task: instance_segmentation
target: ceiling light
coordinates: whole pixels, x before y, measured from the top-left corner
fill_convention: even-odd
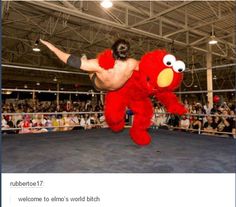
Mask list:
[[[40,52],[41,51],[40,48],[36,47],[34,47],[33,50],[35,52]]]
[[[38,52],[40,52],[41,51],[38,45],[39,45],[39,41],[38,38],[35,42],[33,49],[33,51]]]
[[[11,95],[12,93],[12,91],[2,91],[2,94],[7,95]]]
[[[213,80],[216,80],[217,79],[216,75],[214,75]]]
[[[35,84],[38,86],[41,84],[38,82]]]
[[[53,80],[55,83],[57,80],[56,76]]]
[[[111,8],[113,5],[113,3],[109,0],[104,0],[100,3],[102,7],[107,8]]]
[[[25,83],[24,88],[28,88],[28,87]]]
[[[215,35],[211,35],[208,43],[211,45],[217,44],[218,42],[216,39]]]
[[[64,88],[61,88],[61,90],[64,90]]]
[[[211,45],[217,44],[218,42],[214,34],[214,29],[212,24],[212,30],[211,35],[209,39],[209,42],[207,42]]]
[[[196,88],[199,86],[195,85],[193,86]]]

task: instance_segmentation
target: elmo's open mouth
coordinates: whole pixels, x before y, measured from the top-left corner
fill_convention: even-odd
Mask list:
[[[157,85],[160,87],[165,87],[169,86],[172,82],[173,81],[174,73],[172,69],[170,68],[166,68],[160,72],[157,78]]]

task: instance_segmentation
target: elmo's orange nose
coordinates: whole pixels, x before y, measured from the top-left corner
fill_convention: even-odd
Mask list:
[[[172,83],[174,75],[173,70],[169,68],[166,68],[160,72],[157,78],[157,85],[160,87],[166,87],[170,85]]]

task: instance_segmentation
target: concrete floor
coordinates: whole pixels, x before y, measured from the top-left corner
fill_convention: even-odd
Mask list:
[[[235,172],[235,139],[213,137],[182,132],[163,130],[149,130],[153,139],[151,145],[144,147],[140,147],[134,144],[129,136],[128,129],[118,133],[114,133],[107,129],[94,129],[90,130],[84,130],[65,132],[56,132],[40,134],[3,135],[2,140],[2,171],[5,173],[231,173]]]

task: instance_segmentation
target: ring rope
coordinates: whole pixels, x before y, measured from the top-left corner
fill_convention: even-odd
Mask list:
[[[40,68],[33,67],[23,66],[16,65],[2,64],[2,67],[13,68],[21,69],[26,70],[34,70],[38,71],[51,72],[59,73],[70,74],[85,75],[88,75],[88,73],[78,72],[69,71],[61,70],[52,69]]]
[[[15,68],[29,70],[33,70],[47,72],[63,73],[70,74],[87,75],[88,75],[88,73],[78,72],[71,71],[59,70],[47,68],[41,68],[25,66],[15,65],[6,64],[2,64],[2,68],[4,69],[4,67],[7,68]],[[231,67],[236,65],[236,63],[229,63],[231,64],[226,64],[213,66],[210,68],[215,69],[227,67]],[[207,67],[202,67],[204,68],[195,68],[194,71],[200,71],[207,70]],[[191,72],[191,69],[187,68],[184,72]]]
[[[8,88],[10,89],[4,88],[0,89],[3,91],[19,92],[31,92],[46,93],[53,93],[68,94],[80,94],[89,95],[93,95],[98,94],[96,95],[100,95],[104,92],[94,92],[88,91],[88,92],[72,91],[63,91],[47,90],[43,90],[27,89],[16,89]]]
[[[78,124],[73,124],[75,125],[71,125],[67,126],[68,125],[62,126],[38,126],[32,127],[34,126],[29,127],[31,126],[27,127],[23,127],[9,128],[3,128],[2,131],[14,131],[14,130],[16,131],[26,129],[47,129],[62,128],[73,128],[77,126],[79,126],[83,127],[82,125]],[[101,124],[90,124],[91,127],[98,126],[104,126]]]
[[[83,127],[83,126],[79,124],[74,124],[76,125],[64,126],[48,126],[50,127],[45,126],[39,127],[41,126],[31,127],[26,127],[8,128],[3,128],[2,131],[17,131],[27,129],[39,129],[37,130],[46,129],[63,128],[68,128],[68,129],[76,127]],[[189,131],[195,131],[201,134],[200,132],[211,133],[206,135],[215,135],[219,134],[232,135],[234,134],[231,132],[225,132],[213,131],[209,131],[201,129],[195,129],[187,128],[175,127],[166,125],[162,125],[168,127],[168,129],[179,129]],[[101,124],[90,124],[91,127],[102,126],[104,126]],[[125,125],[124,128],[130,128],[133,126],[129,125]],[[67,131],[72,131],[70,130],[64,130]],[[41,133],[45,133],[43,132],[41,132]],[[106,128],[108,128],[107,126]],[[150,127],[151,129],[151,126]],[[45,132],[46,133],[46,130]]]
[[[7,115],[11,116],[18,115],[38,115],[36,114],[43,115],[67,115],[73,114],[71,115],[84,114],[104,114],[104,111],[99,111],[95,112],[34,112],[36,113],[32,112],[28,113],[27,112],[13,113],[2,113],[3,116],[7,116]],[[221,117],[236,118],[236,115],[228,115],[210,114],[199,114],[191,113],[187,113],[182,116],[198,116],[205,117],[209,116],[214,117]],[[152,114],[164,115],[168,115],[173,113],[165,112],[156,112]]]
[[[3,91],[21,92],[30,92],[47,93],[54,93],[71,94],[81,94],[90,95],[96,94],[98,95],[105,94],[105,93],[101,91],[102,92],[95,92],[87,91],[89,92],[73,91],[62,91],[48,90],[44,90],[26,89],[16,89],[8,88],[10,89],[4,88],[0,89]],[[232,92],[236,92],[236,89],[223,89],[219,90],[209,90],[195,91],[191,91],[175,92],[177,94],[191,94],[196,93],[194,94],[203,93],[208,93],[210,92],[215,93]]]

